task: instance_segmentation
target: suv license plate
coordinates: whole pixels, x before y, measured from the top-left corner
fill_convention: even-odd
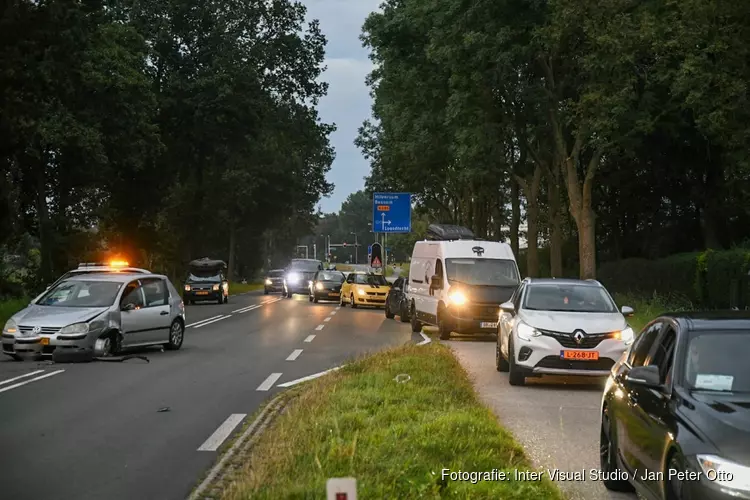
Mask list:
[[[572,360],[595,361],[599,359],[599,351],[570,350],[561,351],[561,359]]]
[[[481,328],[497,328],[498,324],[497,322],[481,322],[480,325]]]

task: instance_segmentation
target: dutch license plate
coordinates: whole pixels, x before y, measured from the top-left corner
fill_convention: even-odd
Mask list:
[[[196,293],[196,295],[208,295],[209,292],[205,291],[198,291],[194,293]]]
[[[49,345],[50,341],[50,339],[45,337],[42,337],[41,340],[41,345]]]
[[[568,360],[574,360],[595,361],[599,359],[599,355],[598,351],[592,351],[570,350],[561,351],[560,358]]]
[[[498,324],[497,322],[481,322],[480,327],[483,328],[497,328]]]

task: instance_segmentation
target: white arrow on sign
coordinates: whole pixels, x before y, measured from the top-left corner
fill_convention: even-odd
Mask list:
[[[382,220],[381,221],[381,226],[384,227],[391,224],[391,222],[390,220],[386,221],[385,218],[385,212],[381,213]]]

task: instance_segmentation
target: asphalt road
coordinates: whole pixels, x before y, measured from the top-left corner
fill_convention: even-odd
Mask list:
[[[484,341],[456,339],[445,342],[453,349],[462,365],[471,376],[482,400],[493,410],[503,424],[517,439],[535,465],[543,468],[574,472],[585,471],[586,480],[557,483],[571,500],[598,500],[603,499],[632,500],[637,497],[633,494],[611,493],[600,482],[588,480],[589,470],[599,470],[599,449],[600,405],[604,380],[572,377],[544,377],[540,379],[528,379],[525,387],[511,387],[508,382],[508,374],[497,372],[495,366],[495,338]]]
[[[0,497],[17,500],[184,499],[217,458],[216,450],[261,404],[281,390],[280,385],[339,365],[370,351],[412,340],[408,326],[385,318],[382,310],[339,308],[337,303],[310,304],[302,295],[290,300],[256,293],[231,297],[229,304],[200,304],[187,307],[187,328],[182,350],[173,352],[150,349],[141,352],[150,362],[134,359],[119,363],[57,364],[0,360],[0,473],[4,480]]]

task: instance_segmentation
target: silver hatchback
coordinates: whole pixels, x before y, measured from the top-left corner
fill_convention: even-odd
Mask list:
[[[152,274],[118,274],[93,274],[70,277],[52,287],[34,303],[11,317],[2,330],[2,352],[17,359],[35,358],[68,352],[88,353],[97,357],[113,355],[126,348],[161,344],[168,349],[177,350],[183,343],[185,324],[185,308],[180,295],[166,276]]]

